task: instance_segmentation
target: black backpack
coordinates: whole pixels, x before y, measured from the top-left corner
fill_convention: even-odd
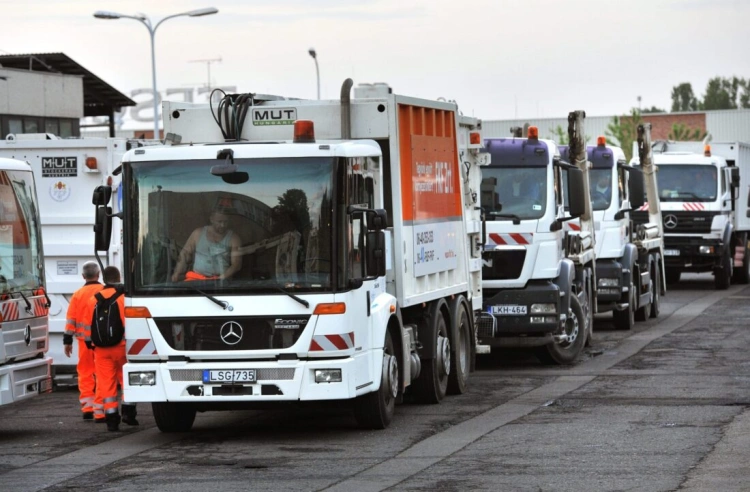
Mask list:
[[[99,293],[94,294],[97,301],[94,311],[91,328],[91,341],[94,346],[101,347],[108,347],[117,345],[124,339],[124,326],[120,315],[119,306],[116,300],[125,292],[120,288],[116,288],[114,295],[106,299]]]

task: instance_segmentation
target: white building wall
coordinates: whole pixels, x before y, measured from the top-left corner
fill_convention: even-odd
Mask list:
[[[706,111],[706,130],[711,134],[714,141],[737,141],[750,142],[750,109],[743,109],[741,110],[711,111]]]
[[[540,138],[557,140],[555,129],[559,125],[566,134],[568,125],[567,117],[560,118],[540,118],[501,120],[483,120],[483,136],[486,138],[510,137],[510,128],[517,126],[523,127],[527,123],[531,126],[537,126]],[[594,143],[599,135],[606,135],[607,127],[612,120],[612,116],[595,116],[593,117],[587,117],[585,123],[585,132],[587,139],[587,143]]]
[[[83,118],[83,81],[82,76],[35,72],[0,67],[0,114],[66,118]]]

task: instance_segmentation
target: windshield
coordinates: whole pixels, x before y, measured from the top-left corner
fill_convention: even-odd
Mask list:
[[[4,294],[30,290],[43,286],[41,241],[37,216],[38,212],[32,173],[23,171],[0,171],[0,293]]]
[[[590,196],[593,210],[606,210],[610,205],[612,197],[612,168],[594,168],[589,171],[590,192]]]
[[[131,163],[131,189],[128,195],[137,199],[126,202],[127,215],[132,221],[128,227],[129,243],[134,251],[131,284],[135,293],[164,291],[189,293],[198,289],[208,292],[259,291],[277,291],[280,287],[293,292],[331,290],[332,238],[331,202],[334,158],[277,158],[273,159],[235,159],[239,171],[249,174],[249,180],[239,184],[227,184],[221,177],[212,175],[209,170],[219,161],[168,161]]]
[[[708,202],[716,200],[718,187],[717,180],[717,172],[715,167],[710,165],[664,165],[659,165],[658,184],[660,200],[666,202]]]
[[[545,214],[547,197],[546,184],[547,167],[504,167],[486,167],[482,169],[481,204],[488,219],[505,219],[500,215],[514,215],[523,220],[540,218]]]

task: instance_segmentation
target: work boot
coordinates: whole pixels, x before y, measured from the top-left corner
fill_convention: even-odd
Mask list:
[[[106,419],[107,427],[108,431],[114,432],[119,431],[119,426],[121,419],[119,414],[114,413],[112,414],[107,414],[105,418]]]
[[[83,420],[86,421],[92,420],[94,419],[94,415],[93,412],[83,412]]]
[[[140,425],[136,418],[137,414],[136,405],[134,404],[123,404],[121,408],[122,410],[122,422],[130,426],[135,426]]]

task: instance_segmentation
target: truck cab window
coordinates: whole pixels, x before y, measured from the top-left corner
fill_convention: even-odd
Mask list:
[[[349,158],[346,164],[346,200],[347,208],[350,206],[371,209],[375,207],[373,168],[371,164],[372,159],[362,158]],[[353,279],[366,277],[364,260],[365,254],[365,237],[367,229],[363,213],[349,213],[346,235],[347,239],[345,247],[348,278]]]

